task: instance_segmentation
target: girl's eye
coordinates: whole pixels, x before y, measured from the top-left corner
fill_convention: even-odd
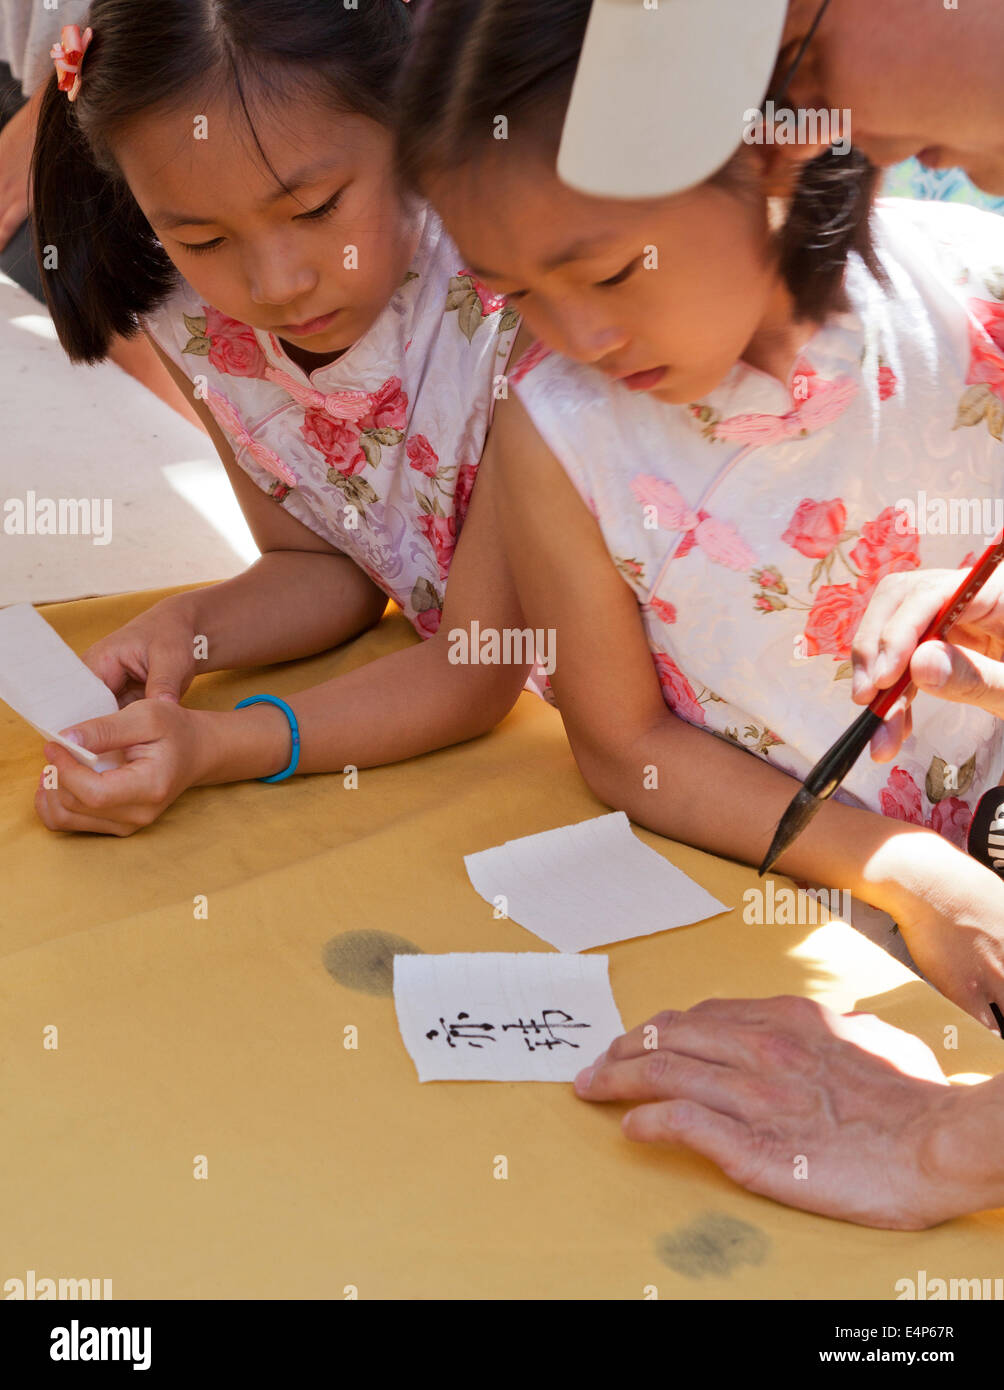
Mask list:
[[[293,220],[320,220],[329,215],[335,210],[341,199],[343,190],[340,190],[329,199],[325,203],[314,209],[299,215]],[[221,237],[205,243],[192,244],[186,243],[179,243],[185,249],[196,254],[212,251],[222,245],[225,239]]]
[[[339,190],[328,200],[317,208],[299,215],[295,220],[319,220],[333,212],[339,204],[343,190]]]
[[[224,238],[217,238],[209,242],[197,244],[178,243],[191,252],[196,254],[211,251],[223,244]]]
[[[635,259],[621,271],[608,279],[598,283],[596,287],[610,287],[618,285],[625,281],[630,277],[641,262],[640,256]]]

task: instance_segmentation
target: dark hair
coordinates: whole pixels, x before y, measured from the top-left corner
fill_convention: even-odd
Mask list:
[[[396,162],[399,178],[407,188],[420,192],[427,179],[474,158],[489,147],[499,148],[492,136],[496,115],[504,113],[510,125],[526,130],[553,167],[593,0],[437,0],[423,12],[400,78],[397,103]],[[848,307],[843,284],[849,253],[856,251],[879,283],[888,284],[871,239],[870,214],[880,172],[857,149],[840,156],[831,149],[800,168],[786,223],[777,240],[780,270],[793,297],[797,318],[823,320],[830,313]],[[710,181],[741,186],[734,157]]]
[[[73,104],[59,89],[54,71],[42,101],[32,163],[33,235],[49,308],[61,343],[72,361],[93,363],[106,357],[112,335],[133,336],[141,316],[151,312],[177,284],[178,274],[136,202],[113,158],[110,143],[136,118],[198,102],[221,91],[230,94],[233,108],[248,126],[265,166],[281,184],[258,139],[251,113],[298,99],[320,101],[332,111],[358,113],[390,126],[396,74],[411,37],[411,7],[399,0],[358,0],[358,8],[347,8],[341,0],[296,0],[287,7],[272,0],[93,0],[87,21],[94,33],[83,62],[81,88]],[[46,248],[55,248],[57,266],[46,269]]]

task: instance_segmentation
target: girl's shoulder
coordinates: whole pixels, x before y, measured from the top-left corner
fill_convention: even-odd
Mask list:
[[[925,286],[940,287],[962,301],[974,298],[1004,300],[1004,216],[965,204],[893,197],[877,201],[873,221],[876,248],[894,281],[906,273],[922,291]]]
[[[218,312],[205,303],[190,283],[179,274],[171,291],[159,304],[140,319],[140,327],[173,357],[184,351],[192,338],[207,337],[211,318]]]

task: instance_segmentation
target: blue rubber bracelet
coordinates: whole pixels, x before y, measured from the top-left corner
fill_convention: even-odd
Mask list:
[[[281,698],[266,694],[261,694],[241,700],[234,708],[238,709],[258,703],[269,703],[281,709],[285,714],[289,723],[292,737],[291,759],[287,767],[280,773],[257,779],[263,782],[272,783],[279,782],[293,775],[298,765],[300,752],[300,737],[296,717],[290,706]]]

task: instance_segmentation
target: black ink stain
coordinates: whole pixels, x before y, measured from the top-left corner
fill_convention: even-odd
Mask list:
[[[743,1264],[758,1266],[766,1261],[771,1245],[769,1237],[760,1229],[723,1213],[707,1212],[691,1223],[656,1238],[656,1248],[659,1258],[674,1271],[689,1278],[718,1277],[728,1275]]]
[[[342,933],[326,942],[322,950],[322,960],[326,969],[337,982],[348,988],[375,995],[388,996],[393,995],[393,957],[398,954],[422,954],[422,949],[402,937],[378,930],[360,930]]]

